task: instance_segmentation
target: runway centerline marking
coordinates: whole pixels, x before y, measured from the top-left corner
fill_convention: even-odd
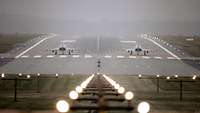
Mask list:
[[[46,40],[56,36],[57,35],[52,35],[54,36],[50,36],[43,39],[38,42],[29,48],[22,52],[18,55],[14,58],[18,58],[26,53],[32,49]]]
[[[170,51],[162,46],[158,43],[151,39],[147,38],[144,38],[150,41],[161,48],[168,53],[174,57],[179,60],[181,60],[181,58],[174,54]]]

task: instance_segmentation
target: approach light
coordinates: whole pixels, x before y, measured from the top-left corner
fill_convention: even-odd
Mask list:
[[[174,75],[176,79],[177,77],[178,79],[178,75]]]
[[[195,75],[191,78],[194,80],[195,80],[197,76]]]
[[[22,73],[17,74],[20,76],[22,76]]]
[[[78,95],[79,96],[77,92],[75,91],[71,91],[69,94],[70,99],[74,100],[78,99]]]
[[[137,76],[140,78],[143,76],[140,74]]]
[[[165,78],[169,80],[171,78],[168,76]]]
[[[129,91],[125,93],[125,99],[128,100],[132,100],[134,96],[135,95],[131,92]]]
[[[56,105],[57,110],[62,113],[67,112],[69,111],[70,107],[68,103],[64,100],[59,100]]]
[[[150,111],[150,107],[149,103],[145,102],[141,102],[141,104],[140,102],[137,109],[139,113],[148,113]]]
[[[156,75],[157,78],[161,77],[159,76],[161,75]]]
[[[124,87],[120,87],[118,90],[119,95],[120,94],[123,94],[125,92],[125,88]]]
[[[83,89],[82,87],[78,86],[76,88],[76,92],[81,93],[82,93]]]
[[[27,75],[28,80],[31,76],[29,75]]]
[[[114,88],[118,90],[120,87],[120,85],[119,84],[115,84],[114,87]]]
[[[37,76],[40,76],[40,73],[38,73]]]
[[[1,77],[4,78],[5,76],[4,72],[3,74],[2,72]]]

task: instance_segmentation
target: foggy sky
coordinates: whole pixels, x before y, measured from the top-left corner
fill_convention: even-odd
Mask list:
[[[0,14],[20,15],[35,16],[40,18],[70,20],[77,20],[98,21],[135,21],[139,20],[162,21],[200,21],[200,0],[0,0]]]

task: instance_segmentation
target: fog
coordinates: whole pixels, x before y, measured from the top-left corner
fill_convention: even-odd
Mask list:
[[[200,0],[0,0],[0,32],[2,33],[29,32],[27,33],[44,32],[51,32],[60,34],[99,35],[131,35],[141,33],[172,34],[175,35],[200,35],[200,17],[199,13],[200,9]]]

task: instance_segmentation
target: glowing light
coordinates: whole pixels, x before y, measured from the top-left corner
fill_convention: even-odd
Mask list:
[[[195,75],[191,78],[194,80],[195,80],[197,76]]]
[[[139,113],[148,113],[150,111],[150,107],[149,103],[145,102],[141,102],[141,104],[140,102],[137,109]]]
[[[1,77],[4,78],[5,76],[4,72],[3,74],[2,72]]]
[[[22,76],[22,73],[17,74],[20,76]]]
[[[115,89],[119,89],[120,87],[120,85],[119,84],[115,84],[114,87]]]
[[[31,76],[29,75],[27,75],[28,80]]]
[[[124,87],[120,87],[118,90],[119,95],[120,94],[123,94],[125,92],[125,88]]]
[[[74,100],[78,99],[78,93],[75,91],[71,91],[69,94],[70,99]]]
[[[160,77],[160,75],[157,75],[157,77]]]
[[[178,79],[178,75],[174,75],[176,79],[177,77]]]
[[[140,78],[143,76],[140,74],[137,76]]]
[[[68,103],[64,100],[59,100],[56,105],[57,110],[62,113],[67,112],[69,111],[70,107]]]
[[[134,96],[135,95],[131,92],[129,91],[125,93],[125,99],[128,100],[132,100]]]
[[[76,92],[81,93],[82,93],[83,89],[82,87],[78,86],[76,88]]]
[[[169,75],[166,79],[170,80],[168,79],[170,79]]]
[[[40,76],[40,73],[38,73],[37,76]]]

